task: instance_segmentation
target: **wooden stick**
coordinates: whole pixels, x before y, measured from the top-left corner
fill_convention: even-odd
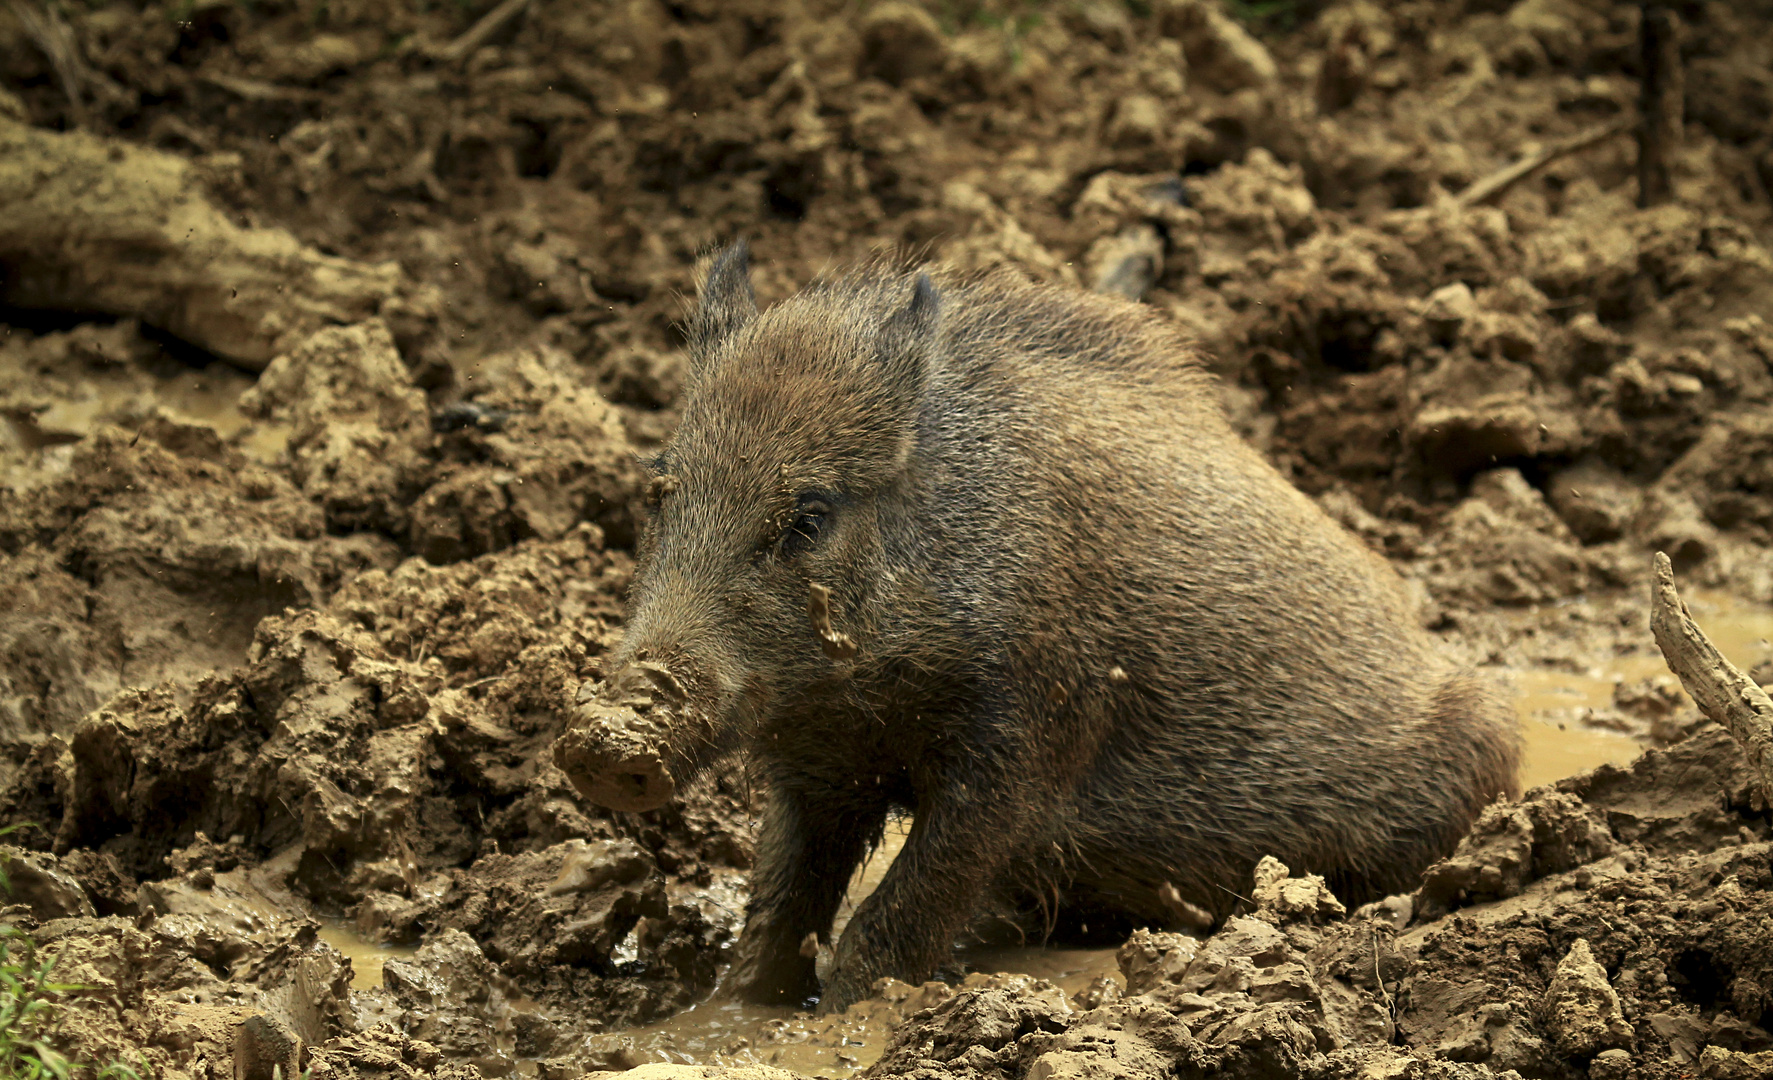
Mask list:
[[[1756,683],[1724,658],[1697,626],[1676,591],[1671,563],[1667,555],[1658,551],[1655,557],[1655,581],[1652,588],[1651,630],[1667,664],[1706,716],[1727,729],[1742,745],[1749,762],[1761,782],[1765,799],[1773,803],[1773,699]]]
[[[1680,20],[1665,3],[1647,2],[1640,4],[1640,39],[1642,74],[1640,86],[1640,120],[1637,133],[1638,149],[1639,207],[1648,207],[1667,202],[1673,197],[1671,165],[1680,150],[1683,138],[1684,78],[1680,47]]]
[[[1635,122],[1629,118],[1622,118],[1549,144],[1474,182],[1456,197],[1458,204],[1467,207],[1476,206],[1499,196],[1515,184],[1559,158],[1592,146],[1630,129]]]
[[[439,59],[447,61],[458,61],[473,54],[504,26],[524,12],[529,6],[532,0],[506,0],[485,15],[471,28],[449,44],[437,49],[434,55]]]

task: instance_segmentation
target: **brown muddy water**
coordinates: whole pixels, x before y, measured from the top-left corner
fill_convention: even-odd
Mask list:
[[[1644,651],[1608,658],[1580,673],[1546,668],[1518,669],[1509,672],[1526,747],[1522,781],[1525,790],[1604,764],[1625,764],[1637,756],[1646,744],[1618,727],[1614,705],[1617,688],[1659,678],[1674,679],[1654,646]],[[1696,590],[1685,599],[1696,620],[1726,658],[1746,671],[1773,658],[1773,610],[1726,594]]]
[[[108,423],[132,428],[156,414],[171,422],[211,428],[223,443],[233,445],[248,457],[259,462],[276,462],[286,447],[291,430],[288,424],[250,418],[240,409],[239,398],[255,381],[253,376],[220,362],[158,378],[133,368],[85,373],[53,395],[41,395],[41,380],[21,358],[0,352],[0,451],[28,453],[78,441]]]
[[[384,963],[390,959],[409,959],[417,953],[418,946],[373,943],[364,938],[350,921],[342,919],[326,919],[321,921],[318,936],[345,956],[352,964],[352,989],[357,990],[371,990],[384,985]]]

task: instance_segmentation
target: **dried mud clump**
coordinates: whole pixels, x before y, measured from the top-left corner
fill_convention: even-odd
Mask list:
[[[620,416],[594,389],[579,385],[565,357],[550,348],[527,349],[488,357],[467,373],[459,400],[433,413],[384,323],[371,322],[323,330],[273,361],[240,404],[249,415],[291,427],[287,449],[290,477],[325,510],[327,527],[334,532],[378,531],[434,563],[448,563],[502,549],[529,537],[557,541],[579,521],[591,520],[612,533],[622,547],[632,542],[637,476]]]
[[[0,630],[0,739],[22,750],[51,734],[68,734],[77,722],[124,686],[152,686],[164,679],[194,677],[242,662],[258,621],[285,608],[320,603],[345,577],[393,560],[394,552],[371,538],[328,537],[320,510],[276,471],[250,463],[178,425],[165,424],[140,436],[111,428],[71,446],[64,470],[36,485],[0,488],[0,595],[9,614]],[[189,434],[208,455],[187,457],[162,445]]]
[[[38,958],[54,954],[56,979],[84,989],[63,996],[59,1041],[83,1061],[119,1061],[166,1076],[227,1076],[240,1057],[240,1033],[262,1031],[269,1037],[258,1041],[294,1049],[330,1039],[348,1024],[350,962],[318,938],[312,919],[282,917],[254,877],[238,869],[221,873],[203,870],[144,891],[139,914],[95,918],[91,912],[62,914],[36,903],[10,908],[7,920],[31,934]],[[53,857],[33,856],[39,871],[54,876]]]
[[[411,509],[409,544],[416,553],[440,563],[498,550],[526,537],[557,540],[581,520],[595,521],[617,547],[633,544],[641,480],[620,414],[592,388],[581,384],[564,354],[546,347],[497,354],[478,364],[467,380],[463,399],[433,416],[436,439],[435,461],[424,492]]]
[[[410,500],[430,438],[425,396],[415,386],[385,324],[374,322],[324,329],[273,360],[239,404],[249,416],[291,425],[287,448],[291,479],[326,512],[328,527],[338,532],[378,528],[392,532],[398,523],[390,516]]]
[[[824,0],[569,4],[151,3],[0,7],[0,681],[0,825],[33,822],[0,858],[14,889],[5,917],[65,956],[68,1049],[82,1062],[139,1061],[164,1078],[576,1076],[641,1060],[632,1026],[684,1008],[715,984],[743,902],[750,838],[742,784],[723,777],[653,814],[611,815],[583,803],[545,754],[577,692],[618,635],[640,498],[636,460],[670,434],[684,381],[679,320],[705,250],[747,236],[767,304],[838,264],[888,251],[1093,288],[1149,304],[1198,339],[1240,431],[1407,577],[1430,625],[1475,659],[1579,671],[1644,642],[1639,594],[1653,549],[1667,552],[1684,582],[1772,602],[1773,233],[1773,27],[1755,5],[1682,5],[1687,121],[1669,203],[1639,209],[1630,123],[1639,93],[1638,6],[1580,2],[1231,5],[1211,0],[838,4]],[[1269,865],[1245,909],[1205,939],[1141,931],[1120,951],[1123,974],[1071,999],[1027,977],[971,975],[956,988],[883,986],[855,1023],[909,1014],[873,1075],[1053,1080],[1082,1076],[1663,1080],[1772,1074],[1768,815],[1726,744],[1675,690],[1632,677],[1600,713],[1673,748],[1496,806],[1414,894],[1345,916],[1320,884]],[[1473,186],[1538,149],[1600,131],[1602,136],[1487,194]],[[339,928],[402,951],[365,990],[366,960],[336,951]],[[725,1057],[762,1061],[800,1036],[787,1024]],[[852,1051],[838,1020],[818,1037]]]
[[[60,854],[18,854],[9,862],[36,919],[76,919],[72,942],[110,931],[84,928],[98,911],[151,925],[158,966],[187,972],[150,983],[152,994],[226,998],[223,1030],[263,1011],[312,1047],[391,1024],[434,1054],[502,1076],[516,1059],[502,1050],[514,1008],[526,1016],[525,1057],[570,1053],[586,1033],[679,1010],[711,988],[744,902],[736,879],[750,858],[739,801],[716,785],[670,811],[618,821],[581,805],[544,752],[617,623],[629,559],[587,520],[474,560],[435,567],[375,533],[329,536],[324,493],[305,500],[288,479],[256,466],[181,457],[155,443],[112,431],[78,446],[65,476],[9,497],[11,534],[24,556],[7,564],[27,585],[48,578],[81,598],[76,610],[106,610],[83,597],[116,591],[117,615],[142,633],[206,603],[245,623],[231,656],[195,655],[207,672],[167,666],[148,688],[101,686],[102,705],[31,733],[0,800],[9,821],[35,821],[19,842]],[[444,975],[386,975],[386,990],[352,996],[349,962],[316,940],[312,910],[343,913],[368,940],[428,943],[414,964],[426,964],[439,949],[478,958],[472,981],[495,975],[503,996],[461,996]],[[304,986],[305,1004],[268,1005],[279,986],[263,954],[284,933],[307,936],[289,948],[332,958],[328,987]],[[187,1040],[155,1069],[229,1069],[246,1053],[225,1030],[211,1045]],[[119,1012],[93,1052],[160,1038]],[[377,458],[346,426],[323,435],[341,460]],[[236,528],[199,542],[179,511]],[[373,1041],[326,1059],[345,1069],[380,1044]],[[271,611],[251,608],[256,590],[282,588]],[[194,650],[154,640],[171,655],[190,660]],[[218,593],[231,571],[251,585]],[[292,460],[311,446],[297,431]]]
[[[458,862],[490,844],[544,845],[608,832],[565,798],[566,782],[541,755],[603,643],[627,557],[605,551],[600,530],[584,523],[559,541],[526,543],[514,556],[434,567],[417,560],[360,574],[323,608],[292,611],[261,620],[239,671],[206,677],[188,691],[173,685],[124,692],[76,726],[68,743],[67,801],[58,818],[57,847],[105,847],[138,873],[152,872],[194,833],[236,837],[263,855],[298,841],[305,847],[304,889],[352,903],[373,887],[410,887],[413,873]]]

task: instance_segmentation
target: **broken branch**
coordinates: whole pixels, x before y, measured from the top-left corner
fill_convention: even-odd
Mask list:
[[[531,0],[505,0],[475,23],[472,27],[450,43],[437,49],[433,55],[438,59],[451,62],[459,61],[475,52],[484,45],[508,23],[523,13],[530,6]]]
[[[1758,777],[1768,800],[1773,802],[1773,699],[1754,681],[1723,657],[1698,627],[1676,591],[1671,563],[1666,553],[1655,554],[1655,580],[1652,591],[1651,630],[1668,666],[1707,717],[1727,729],[1742,745],[1750,765]]]
[[[1621,118],[1566,138],[1553,142],[1474,182],[1456,197],[1458,204],[1467,207],[1479,205],[1501,195],[1514,185],[1557,159],[1597,144],[1630,129],[1635,122],[1630,118]]]

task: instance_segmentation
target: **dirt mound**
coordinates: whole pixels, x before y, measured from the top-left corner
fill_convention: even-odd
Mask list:
[[[888,250],[1106,290],[1152,305],[1200,339],[1240,430],[1413,583],[1427,622],[1476,662],[1579,674],[1649,648],[1641,604],[1650,550],[1667,550],[1684,582],[1771,602],[1773,243],[1773,32],[1754,5],[1682,5],[1687,121],[1670,203],[1639,209],[1629,124],[1639,88],[1638,6],[1588,0],[1224,5],[1206,0],[837,4],[836,0],[455,4],[264,0],[256,3],[13,4],[0,16],[0,192],[13,195],[0,246],[0,823],[36,822],[7,859],[17,919],[97,992],[72,996],[66,1042],[86,1062],[144,1055],[156,1076],[473,1077],[533,1068],[546,1080],[638,1061],[627,1027],[684,1008],[715,983],[742,906],[750,840],[742,782],[726,777],[658,814],[612,816],[581,803],[544,753],[579,685],[618,633],[640,493],[634,459],[668,436],[682,383],[680,305],[710,244],[747,236],[766,304],[841,262]],[[1076,1002],[1022,977],[896,988],[812,1037],[841,1055],[858,1026],[933,1007],[904,1025],[875,1073],[1036,1077],[1102,1072],[1237,1076],[1757,1076],[1768,1072],[1767,818],[1725,745],[1675,689],[1636,673],[1585,718],[1676,746],[1493,809],[1412,900],[1342,918],[1317,884],[1271,875],[1249,911],[1208,940],[1141,934],[1122,953],[1123,976]],[[380,987],[360,990],[318,913],[417,954],[389,960]],[[1505,165],[1571,138],[1584,143],[1509,185],[1477,188]],[[720,1059],[760,1065],[802,1032],[788,1024]]]
[[[365,443],[347,422],[313,429],[333,454],[301,479],[321,478],[308,499],[286,478],[213,445],[215,460],[180,456],[158,442],[108,430],[78,445],[64,476],[9,496],[8,539],[23,553],[7,570],[42,597],[45,579],[75,599],[39,616],[59,629],[68,609],[92,611],[85,653],[62,660],[89,680],[68,688],[95,697],[150,670],[154,686],[118,690],[83,716],[43,716],[19,738],[22,761],[0,798],[9,820],[37,823],[20,840],[64,855],[41,866],[42,917],[117,914],[149,933],[153,948],[122,935],[128,962],[187,973],[129,977],[157,995],[195,994],[230,1003],[224,1029],[268,1005],[282,984],[264,967],[267,948],[291,933],[297,953],[328,957],[344,980],[309,1003],[323,1014],[297,1031],[309,1046],[383,1022],[497,1076],[513,1068],[509,1016],[525,1016],[521,1056],[536,1057],[608,1024],[632,1024],[684,1006],[710,989],[742,905],[731,880],[750,860],[739,802],[717,785],[667,812],[618,820],[580,804],[544,752],[616,624],[629,559],[577,513],[551,539],[499,540],[500,553],[442,566],[394,556],[395,542],[377,533],[328,534],[327,511],[360,503],[327,497],[396,457],[376,442],[399,425],[371,422]],[[369,939],[430,942],[411,974],[390,967],[376,1001],[352,1002],[349,962],[315,939],[314,910],[344,914]],[[472,979],[497,971],[506,995],[464,999],[427,966],[444,953],[477,957]],[[216,1046],[181,1045],[152,1058],[156,1071],[229,1067],[231,1033]],[[116,1014],[125,1030],[75,1039],[95,1059],[162,1038]],[[571,465],[530,475],[534,507],[579,497]],[[196,610],[244,621],[206,653],[182,637]],[[23,663],[43,655],[41,630],[21,624],[12,655]],[[423,425],[410,463],[459,433],[436,435]],[[501,400],[520,400],[546,369],[526,358],[530,379]],[[86,659],[93,654],[143,666],[118,674]],[[297,419],[292,458],[317,445]],[[333,373],[334,403],[362,386]],[[123,932],[78,925],[67,941]],[[447,476],[486,467],[451,464]],[[396,411],[413,399],[387,394]]]
[[[394,558],[393,551],[371,537],[327,537],[322,516],[280,473],[230,457],[208,431],[163,422],[139,436],[111,428],[73,446],[63,473],[36,487],[0,490],[0,547],[9,553],[0,580],[11,616],[0,634],[0,679],[5,680],[4,740],[20,747],[71,727],[123,686],[153,686],[165,679],[196,676],[242,662],[259,620],[288,607],[315,605],[345,578]],[[202,456],[180,455],[158,439],[193,448]]]

